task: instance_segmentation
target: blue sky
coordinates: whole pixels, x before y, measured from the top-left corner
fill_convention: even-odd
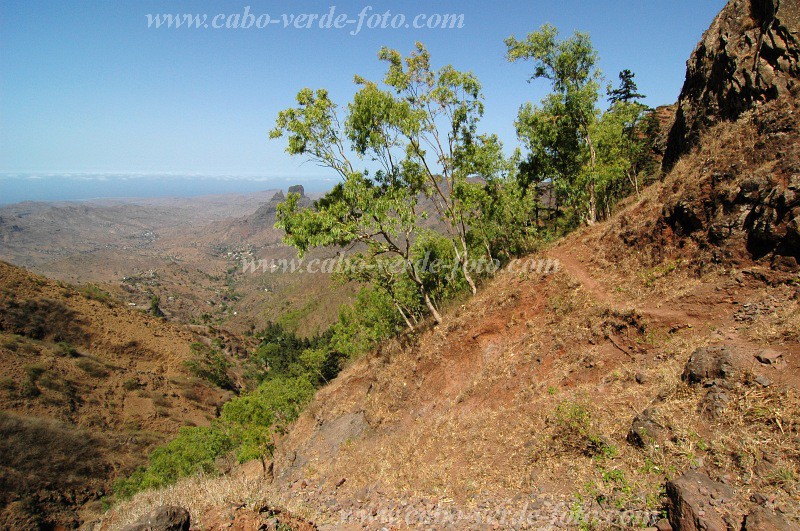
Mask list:
[[[510,64],[505,61],[503,39],[512,34],[521,37],[549,21],[567,35],[577,29],[589,32],[601,57],[601,67],[609,80],[615,82],[620,69],[631,68],[650,106],[675,102],[685,74],[685,61],[724,0],[650,0],[477,2],[473,1],[413,2],[388,1],[358,2],[255,2],[52,1],[4,0],[0,5],[0,172],[110,172],[177,173],[309,177],[322,175],[322,170],[283,154],[283,142],[267,140],[277,112],[293,103],[294,93],[302,87],[327,87],[338,102],[346,103],[354,91],[353,74],[379,78],[383,69],[375,54],[384,44],[408,53],[416,40],[426,43],[436,66],[447,64],[475,72],[484,85],[486,112],[482,130],[499,134],[508,149],[516,146],[513,123],[519,105],[526,101],[538,101],[548,89],[545,81],[527,84],[531,64]],[[403,13],[410,19],[419,14],[464,13],[464,29],[365,29],[353,37],[348,29],[284,29],[276,24],[263,29],[148,29],[146,15],[158,13],[241,13],[247,5],[254,14],[326,13],[331,7],[354,18],[368,4],[377,12]]]

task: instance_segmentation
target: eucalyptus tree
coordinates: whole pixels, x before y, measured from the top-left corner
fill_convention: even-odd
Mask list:
[[[540,106],[528,104],[521,108],[516,122],[518,134],[531,151],[534,161],[541,163],[544,171],[552,171],[557,185],[573,204],[580,205],[584,219],[589,225],[597,221],[597,154],[593,136],[593,126],[598,116],[597,106],[601,76],[597,63],[598,58],[587,33],[576,32],[571,38],[559,40],[557,28],[546,24],[537,31],[529,33],[523,41],[512,36],[505,40],[508,61],[532,60],[534,71],[530,80],[545,79],[550,81],[553,92],[543,99]]]
[[[414,238],[428,214],[420,203],[427,198],[446,229],[461,275],[472,291],[477,291],[469,269],[470,249],[468,238],[471,217],[476,211],[461,190],[473,175],[490,177],[504,166],[496,137],[477,134],[477,124],[484,111],[480,85],[475,75],[446,66],[434,72],[430,65],[430,55],[422,44],[417,43],[415,50],[405,59],[397,51],[386,48],[380,49],[379,58],[389,66],[381,83],[356,76],[355,81],[360,87],[344,113],[331,100],[327,91],[304,89],[297,94],[297,106],[280,112],[271,138],[288,137],[288,153],[304,157],[337,173],[342,180],[310,209],[299,209],[297,196],[290,194],[285,203],[279,205],[277,226],[285,231],[285,241],[303,253],[314,247],[365,244],[367,251],[361,254],[366,266],[359,274],[361,280],[375,280],[379,286],[396,277],[378,265],[381,259],[389,257],[401,260],[403,272],[416,288],[426,307],[437,322],[441,322],[441,316],[415,256]],[[395,299],[396,306],[409,326],[412,320],[401,301]],[[394,290],[388,288],[385,292],[391,297]]]

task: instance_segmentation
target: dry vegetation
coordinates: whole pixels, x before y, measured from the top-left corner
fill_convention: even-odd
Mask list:
[[[487,284],[477,297],[450,308],[444,324],[414,337],[402,337],[357,360],[319,395],[279,446],[272,483],[246,499],[252,506],[280,504],[321,524],[331,524],[348,511],[389,509],[395,515],[409,508],[462,510],[479,515],[534,504],[542,514],[557,510],[581,527],[603,526],[624,510],[630,524],[644,525],[662,512],[665,482],[696,466],[727,483],[738,492],[732,506],[744,507],[756,491],[797,522],[800,518],[797,481],[800,463],[800,382],[794,369],[800,361],[796,283],[792,276],[770,268],[769,257],[754,262],[745,251],[745,235],[737,233],[717,247],[700,234],[682,234],[668,223],[663,205],[706,198],[716,171],[734,172],[724,186],[733,190],[747,176],[767,174],[777,166],[763,154],[774,148],[751,146],[755,123],[748,119],[736,124],[723,124],[711,132],[703,148],[685,157],[668,177],[627,202],[611,222],[581,230],[538,256],[560,259],[562,271],[545,277],[504,272]],[[692,351],[705,346],[725,346],[732,350],[736,371],[725,384],[722,404],[710,415],[709,388],[684,382],[680,376]],[[667,436],[640,449],[626,440],[633,419],[648,409]],[[754,356],[764,348],[778,349],[783,365],[762,365]],[[124,511],[146,511],[160,492],[135,499]],[[755,379],[763,375],[773,382],[766,388]],[[110,514],[108,522],[124,521],[122,513]],[[212,507],[211,499],[192,503]]]
[[[207,424],[226,395],[207,384],[190,379],[182,363],[189,357],[193,334],[119,305],[109,294],[94,286],[80,290],[33,275],[0,261],[0,406],[2,410],[3,450],[0,527],[22,529],[71,524],[98,516],[103,508],[100,499],[108,493],[114,480],[142,463],[149,450],[187,424]],[[197,400],[181,397],[180,389],[193,389]]]

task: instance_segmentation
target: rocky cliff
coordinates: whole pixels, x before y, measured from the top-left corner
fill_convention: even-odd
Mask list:
[[[700,133],[720,121],[737,119],[745,111],[760,103],[771,101],[788,94],[796,95],[800,87],[800,3],[796,0],[731,0],[716,18],[688,60],[686,77],[679,101],[675,122],[670,132],[664,162],[665,169],[669,170],[681,156],[697,144]]]

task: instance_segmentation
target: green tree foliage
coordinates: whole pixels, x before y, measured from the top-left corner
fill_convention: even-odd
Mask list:
[[[308,379],[303,377],[289,378],[281,376],[266,381],[250,394],[233,399],[225,404],[219,418],[208,427],[183,427],[175,439],[153,451],[149,459],[149,465],[138,469],[130,476],[117,482],[114,490],[116,495],[126,498],[144,489],[160,487],[171,484],[181,478],[201,472],[216,473],[215,460],[221,456],[233,452],[240,462],[260,457],[274,450],[274,435],[284,433],[289,424],[295,420],[306,403],[313,397],[314,387]]]
[[[506,40],[508,61],[531,60],[535,66],[531,80],[544,79],[551,81],[552,91],[536,106],[528,102],[521,107],[516,124],[518,135],[529,155],[519,166],[519,179],[524,190],[533,187],[535,195],[542,183],[553,183],[556,195],[556,216],[561,205],[569,206],[577,220],[591,224],[600,218],[609,216],[615,203],[621,198],[633,192],[639,193],[642,173],[654,170],[650,148],[652,112],[637,100],[645,97],[639,93],[631,70],[620,72],[620,88],[608,91],[612,104],[607,111],[601,113],[598,106],[601,73],[597,66],[597,55],[587,34],[576,32],[571,38],[559,40],[557,30],[548,24],[520,41],[513,37]]]
[[[446,228],[460,274],[474,294],[477,286],[468,267],[471,251],[469,243],[470,215],[474,209],[459,192],[470,176],[493,177],[505,169],[501,148],[496,137],[478,134],[477,127],[483,108],[480,84],[474,75],[447,67],[432,71],[428,51],[419,42],[414,52],[404,59],[399,52],[383,47],[378,57],[389,66],[381,85],[357,76],[356,81],[361,87],[347,108],[346,117],[342,120],[325,90],[302,89],[297,96],[298,106],[281,112],[270,137],[288,137],[288,153],[303,156],[338,173],[343,181],[310,209],[297,209],[298,198],[291,195],[279,208],[277,226],[286,232],[286,241],[302,253],[313,247],[361,244],[368,249],[360,255],[370,265],[388,256],[402,260],[402,272],[419,293],[427,309],[438,323],[441,317],[431,292],[414,260],[414,238],[427,213],[421,207],[421,200],[426,199]],[[370,267],[368,278],[358,278],[379,284],[390,298],[396,296],[393,284],[400,282],[400,275]],[[357,169],[355,161],[363,166],[373,165],[379,168],[372,176],[365,168]],[[402,314],[403,302],[394,298],[393,305]],[[411,315],[406,311],[402,318],[411,326]]]
[[[591,131],[598,115],[597,105],[601,72],[596,66],[597,56],[588,34],[577,32],[570,38],[559,41],[557,28],[547,24],[539,30],[531,33],[522,41],[512,36],[506,39],[508,61],[531,60],[535,66],[531,80],[544,79],[551,81],[553,92],[541,101],[541,106],[525,105],[520,111],[516,125],[519,136],[531,153],[526,171],[552,178],[560,195],[567,198],[573,206],[577,207],[583,220],[591,224],[597,220],[597,196],[596,151]]]
[[[152,295],[150,302],[150,312],[152,316],[159,317],[163,317],[165,316],[163,312],[160,307],[160,297],[156,295]]]
[[[201,343],[193,343],[190,348],[193,355],[192,359],[185,362],[186,367],[192,374],[209,382],[223,389],[235,391],[236,387],[230,373],[232,365],[225,355],[216,348],[209,347]]]
[[[332,335],[329,348],[333,351],[341,353],[345,358],[352,358],[375,347],[380,341],[396,334],[398,326],[403,326],[400,322],[401,314],[397,311],[392,298],[379,287],[371,286],[366,286],[359,291],[356,300],[352,306],[346,306],[341,309],[338,322],[332,327]]]
[[[598,173],[601,177],[599,196],[602,202],[599,206],[605,216],[609,216],[614,203],[633,192],[639,195],[641,186],[641,174],[655,172],[656,163],[651,150],[653,132],[651,125],[654,118],[652,110],[637,102],[626,102],[620,100],[612,105],[595,125],[594,134],[597,140],[598,162]]]
[[[637,85],[634,80],[635,75],[630,69],[625,69],[619,73],[620,85],[617,89],[609,89],[607,93],[609,97],[608,100],[612,105],[619,102],[628,103],[644,98],[645,96],[639,93]]]

